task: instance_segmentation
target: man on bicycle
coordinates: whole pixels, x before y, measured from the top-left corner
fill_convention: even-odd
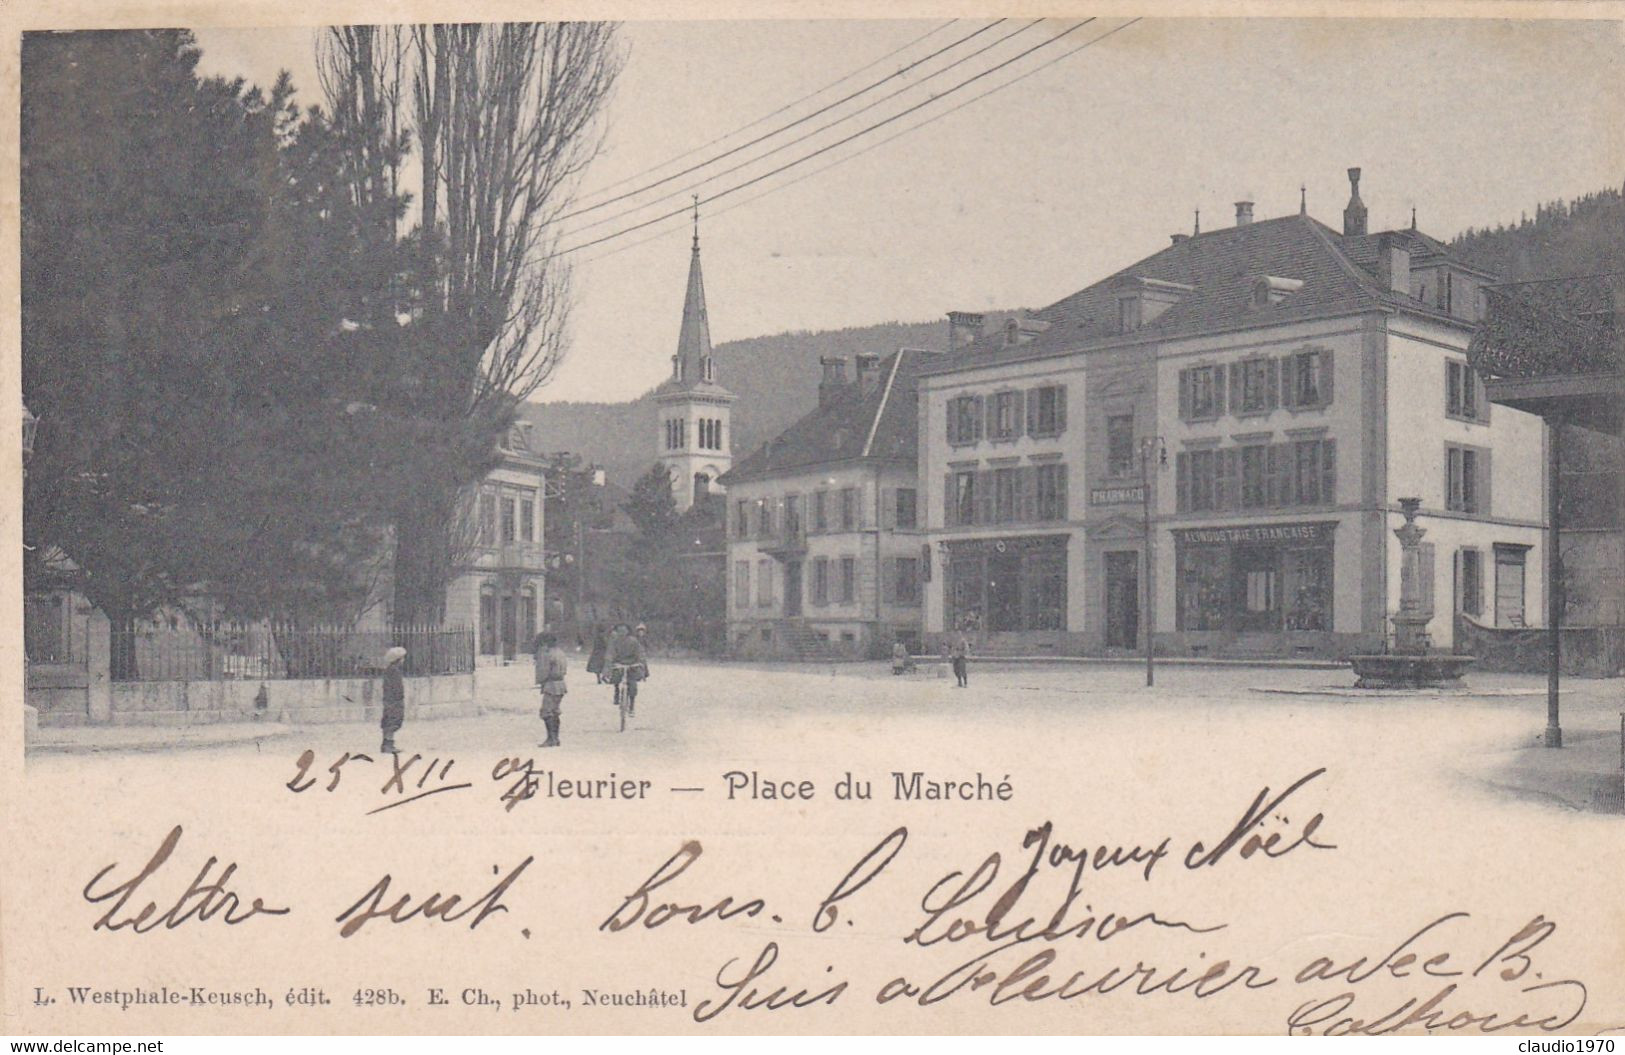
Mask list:
[[[623,675],[627,680],[628,713],[634,715],[638,683],[648,677],[648,668],[643,643],[624,622],[615,626],[609,645],[609,666],[611,671],[610,682],[616,685]]]

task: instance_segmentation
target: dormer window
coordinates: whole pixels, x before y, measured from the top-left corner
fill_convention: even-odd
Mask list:
[[[1275,276],[1260,276],[1254,282],[1251,301],[1251,306],[1256,309],[1265,308],[1283,301],[1302,287],[1303,281]]]
[[[1005,345],[1013,347],[1020,343],[1020,325],[1017,319],[1011,317],[1005,324],[1004,339]]]
[[[1137,276],[1126,276],[1118,279],[1118,332],[1128,334],[1151,324],[1163,313],[1192,291],[1194,287],[1179,283]]]
[[[1138,295],[1119,297],[1119,332],[1125,334],[1133,332],[1140,328],[1141,322],[1141,300]]]

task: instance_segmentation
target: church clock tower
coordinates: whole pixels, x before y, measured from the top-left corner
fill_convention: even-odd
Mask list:
[[[655,391],[658,408],[657,459],[671,470],[674,481],[674,495],[679,511],[686,511],[704,494],[722,492],[717,478],[731,466],[731,406],[736,397],[718,382],[713,359],[702,277],[697,212],[677,352],[672,357],[672,375]]]

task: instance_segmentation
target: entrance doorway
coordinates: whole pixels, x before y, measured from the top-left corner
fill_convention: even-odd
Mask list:
[[[511,661],[516,654],[517,632],[517,611],[516,598],[511,594],[505,594],[500,598],[501,612],[500,633],[503,659]]]
[[[785,587],[784,610],[786,616],[799,616],[802,612],[802,563],[798,561],[792,561],[785,564]]]
[[[1139,554],[1133,551],[1115,551],[1105,553],[1106,622],[1105,629],[1105,644],[1109,647],[1131,649],[1138,648],[1138,629],[1140,621],[1138,572]]]

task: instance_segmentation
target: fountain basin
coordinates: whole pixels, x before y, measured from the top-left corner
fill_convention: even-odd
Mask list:
[[[1390,653],[1350,656],[1350,661],[1357,676],[1355,687],[1363,689],[1444,687],[1455,686],[1470,666],[1476,661],[1476,657],[1442,653]]]

